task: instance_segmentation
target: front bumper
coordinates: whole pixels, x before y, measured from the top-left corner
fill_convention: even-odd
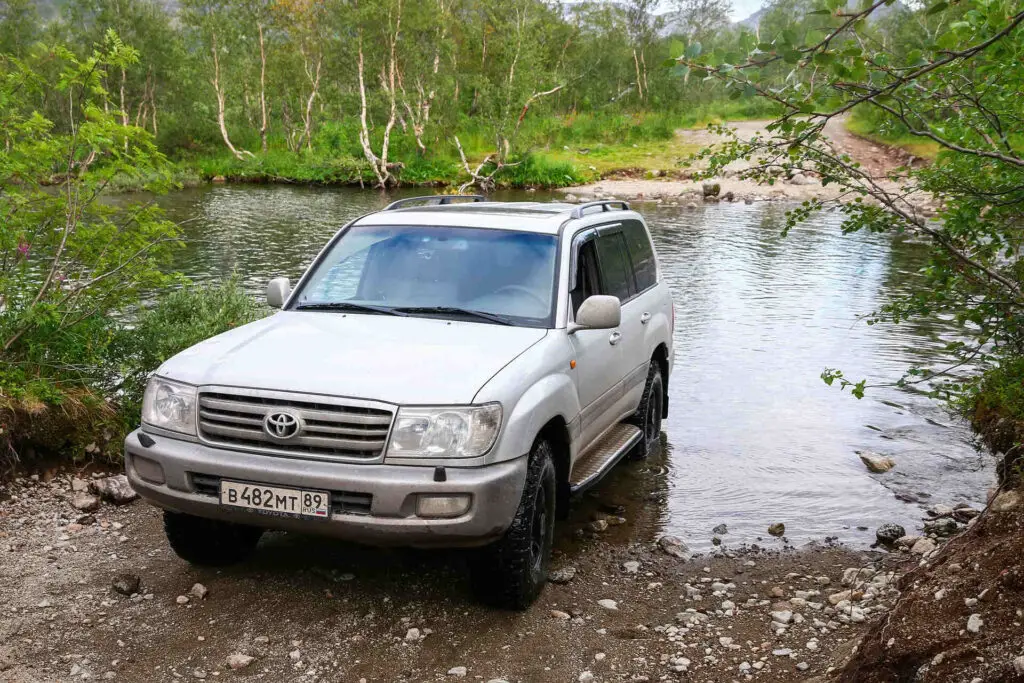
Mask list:
[[[140,429],[125,438],[126,473],[133,488],[146,500],[164,509],[221,520],[283,530],[325,535],[372,545],[427,547],[467,547],[483,545],[500,537],[510,525],[519,504],[527,473],[527,457],[482,467],[471,468],[445,467],[446,481],[435,481],[435,468],[378,464],[334,463],[264,455],[209,447],[200,443],[147,434],[148,447],[139,440]],[[247,510],[219,505],[217,490],[220,478],[287,487],[332,491],[332,513],[327,520],[264,515]],[[459,517],[443,519],[416,516],[417,494],[468,494],[472,497],[469,510]]]

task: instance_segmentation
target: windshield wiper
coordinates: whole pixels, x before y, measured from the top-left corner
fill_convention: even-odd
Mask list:
[[[503,316],[486,312],[456,307],[444,306],[425,306],[421,307],[399,307],[393,310],[408,314],[455,314],[487,321],[492,323],[509,326],[513,326],[515,323]]]
[[[310,303],[295,305],[295,310],[349,311],[387,315],[406,316],[407,314],[394,308],[373,305],[348,302],[321,302],[319,303]]]

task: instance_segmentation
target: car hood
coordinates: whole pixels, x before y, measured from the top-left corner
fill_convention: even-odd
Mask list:
[[[286,311],[216,336],[186,350],[161,365],[158,375],[197,385],[218,385],[310,393],[376,400],[398,404],[468,404],[491,376],[547,334],[545,329],[517,327],[429,318],[325,312],[300,312]]]

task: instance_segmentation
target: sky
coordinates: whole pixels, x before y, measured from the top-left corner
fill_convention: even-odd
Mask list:
[[[764,4],[764,0],[732,0],[732,4],[733,10],[730,17],[735,21],[741,20],[749,16],[761,8]]]

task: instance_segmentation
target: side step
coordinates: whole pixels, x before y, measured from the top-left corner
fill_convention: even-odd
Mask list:
[[[581,492],[595,484],[642,439],[642,433],[636,426],[620,423],[610,429],[599,442],[594,445],[585,453],[577,459],[570,476],[570,491],[574,494]]]

